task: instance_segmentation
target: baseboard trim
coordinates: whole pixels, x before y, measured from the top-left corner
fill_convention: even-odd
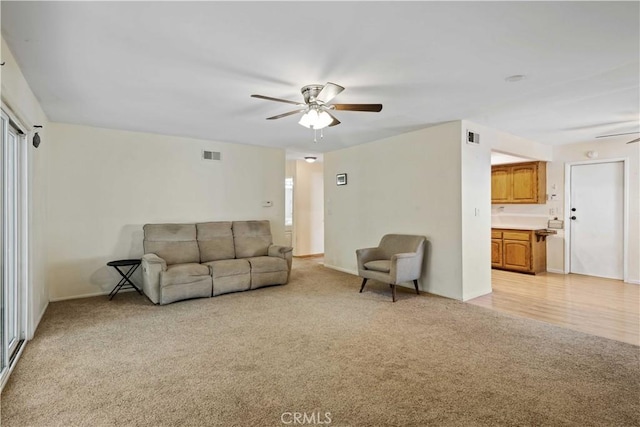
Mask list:
[[[32,330],[30,331],[31,335],[32,336],[28,339],[32,339],[35,332],[45,313],[49,305],[49,301],[47,301],[44,307],[39,314],[35,322],[32,326]]]
[[[551,273],[560,274],[567,274],[563,271],[565,270],[553,269],[549,269],[548,267],[547,272]]]
[[[481,291],[477,292],[467,295],[463,296],[463,297],[462,301],[465,302],[482,296],[487,295],[492,293],[492,290],[487,291]]]
[[[60,297],[54,297],[50,298],[50,302],[56,302],[68,300],[88,298],[92,297],[109,295],[111,291],[103,291],[101,292],[93,293],[70,296]],[[131,292],[136,291],[133,289],[123,289],[117,293],[127,292]]]
[[[636,285],[640,285],[640,280],[627,280],[625,283],[633,284]]]
[[[324,266],[333,270],[339,271],[345,273],[358,276],[358,274],[357,270],[352,270],[340,267],[329,265],[328,266],[325,262]]]
[[[324,256],[324,253],[320,253],[316,254],[300,255],[295,255],[294,258],[310,258],[315,257]]]

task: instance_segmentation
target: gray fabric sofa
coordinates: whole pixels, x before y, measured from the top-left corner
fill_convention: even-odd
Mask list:
[[[142,260],[143,291],[155,304],[166,304],[185,299],[215,296],[231,292],[243,291],[271,285],[286,284],[290,274],[292,259],[292,248],[272,244],[272,238],[269,221],[229,221],[186,224],[144,224],[144,253]]]

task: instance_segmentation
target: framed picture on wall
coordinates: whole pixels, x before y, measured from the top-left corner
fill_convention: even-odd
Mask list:
[[[347,183],[347,175],[346,173],[336,174],[336,185],[340,186],[341,185],[346,185]]]

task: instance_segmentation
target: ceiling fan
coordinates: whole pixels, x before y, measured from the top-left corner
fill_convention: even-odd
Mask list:
[[[630,135],[636,134],[640,133],[640,132],[629,132],[625,133],[613,134],[597,136],[596,138],[604,138],[617,136]],[[627,144],[639,142],[640,140],[640,138],[636,138],[632,140],[627,142]]]
[[[281,118],[300,113],[304,113],[298,123],[303,126],[311,129],[318,130],[322,129],[328,126],[335,126],[341,123],[331,112],[332,110],[347,111],[374,112],[380,112],[382,109],[382,104],[328,104],[332,99],[343,91],[345,88],[333,83],[329,82],[324,85],[313,84],[302,87],[301,91],[305,103],[253,94],[251,97],[273,101],[287,103],[302,107],[292,111],[267,118],[267,120],[272,120]]]

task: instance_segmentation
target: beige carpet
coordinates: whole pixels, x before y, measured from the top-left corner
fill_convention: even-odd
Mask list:
[[[628,426],[640,424],[640,364],[638,347],[495,312],[443,298],[399,292],[399,302],[392,304],[388,286],[372,281],[363,294],[358,294],[359,278],[324,268],[313,261],[296,260],[291,282],[283,286],[156,307],[136,293],[119,294],[111,303],[104,297],[52,303],[2,394],[2,426],[263,426],[296,425],[294,412],[305,413],[296,420],[312,425],[353,426],[493,426],[497,425],[574,426]]]

